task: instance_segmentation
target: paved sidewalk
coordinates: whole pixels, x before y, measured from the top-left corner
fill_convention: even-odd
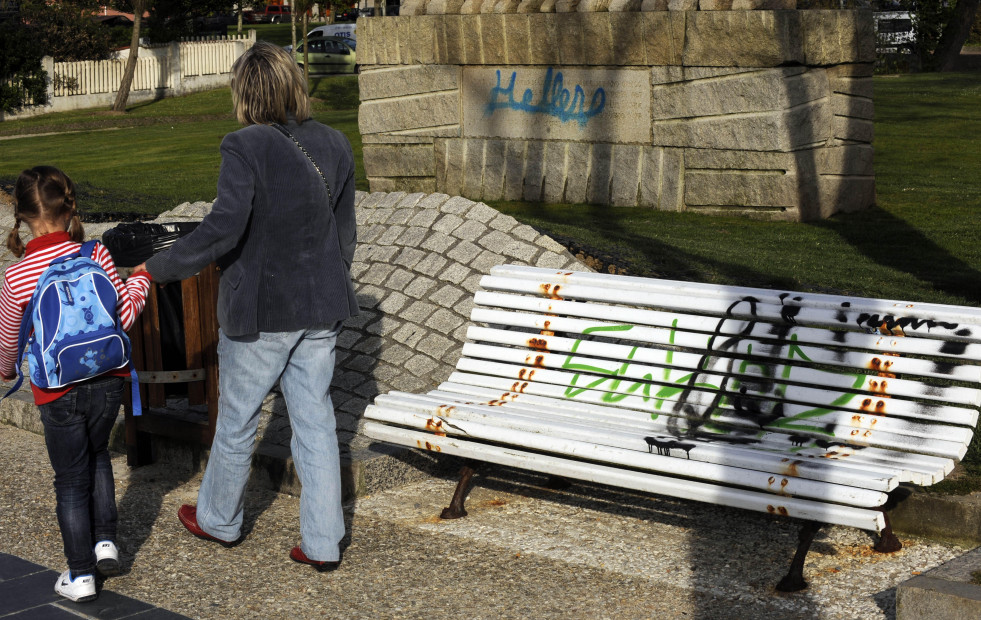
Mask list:
[[[895,587],[966,552],[967,548],[903,537],[904,551],[887,555],[873,553],[868,533],[837,527],[821,531],[804,568],[812,587],[798,594],[777,594],[772,587],[786,571],[796,543],[797,526],[788,519],[577,484],[565,492],[545,489],[541,478],[504,469],[480,476],[468,502],[469,518],[442,522],[436,516],[451,494],[455,481],[434,477],[363,497],[347,505],[349,537],[340,570],[323,574],[288,560],[288,550],[298,542],[298,498],[251,487],[246,502],[246,540],[229,551],[190,536],[175,519],[179,504],[195,501],[201,473],[164,463],[129,470],[120,455],[114,459],[120,519],[119,541],[124,573],[106,582],[103,598],[124,597],[192,618],[346,618],[569,618],[856,619],[895,618]],[[50,590],[64,563],[55,514],[50,469],[40,435],[0,425],[0,553],[12,554],[50,570],[37,588]],[[13,601],[28,593],[18,590]]]

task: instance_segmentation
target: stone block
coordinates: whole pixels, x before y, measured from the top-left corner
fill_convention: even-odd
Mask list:
[[[566,158],[567,142],[546,142],[544,164],[543,201],[551,203],[560,203],[564,201],[564,194],[567,177]]]
[[[520,0],[499,0],[494,6],[493,12],[497,14],[512,14],[517,13],[518,6],[520,5]]]
[[[618,145],[613,146],[612,174],[610,203],[615,206],[634,206],[638,204],[641,167],[641,158],[643,154],[643,147],[636,145]]]
[[[455,91],[444,91],[394,99],[382,99],[363,102],[359,109],[359,129],[362,134],[370,134],[428,128],[459,123],[459,93]]]
[[[661,162],[661,178],[657,209],[667,211],[679,211],[684,209],[683,189],[685,162],[685,151],[681,149],[663,149],[663,154]]]
[[[748,208],[769,207],[796,209],[798,202],[796,177],[782,174],[761,174],[755,171],[725,170],[706,171],[687,168],[684,179],[685,203],[688,207],[700,206]]]
[[[483,47],[485,42],[481,35],[481,21],[484,17],[480,15],[461,15],[462,34],[465,65],[479,65],[484,64],[483,57]]]
[[[460,195],[463,189],[466,146],[466,141],[461,139],[437,141],[437,163],[436,176],[438,190],[451,195]]]
[[[461,194],[475,200],[481,199],[482,185],[482,177],[484,161],[484,140],[476,139],[469,139],[465,141],[465,160],[463,172],[464,176]]]
[[[407,177],[403,178],[381,177],[368,177],[369,186],[373,191],[388,192],[394,192],[398,191],[432,193],[436,191],[436,181],[434,177]]]
[[[641,154],[641,167],[638,200],[638,206],[657,208],[661,191],[662,171],[662,164],[664,149],[658,148],[644,147]]]
[[[481,5],[480,10],[480,14],[492,14],[495,12],[495,8],[499,0],[485,0]]]
[[[733,7],[733,0],[699,0],[698,5],[698,9],[703,11],[724,10],[731,10]]]
[[[834,138],[840,141],[855,142],[872,143],[874,134],[874,125],[872,121],[858,118],[851,118],[840,116],[835,116],[833,123],[833,132]]]
[[[876,202],[875,180],[874,176],[854,176],[848,177],[820,176],[818,184],[822,198],[820,212],[815,214],[802,214],[802,219],[806,221],[829,217],[840,212],[854,212],[864,210],[875,206]]]
[[[832,116],[831,107],[827,100],[820,100],[789,109],[747,115],[743,114],[659,121],[653,122],[653,144],[657,146],[689,147],[759,151],[789,151],[827,141],[831,139]]]
[[[774,67],[791,64],[803,64],[801,15],[811,13],[810,11],[697,11],[687,13],[685,43],[683,61],[684,66],[703,66]]]
[[[505,16],[501,14],[482,15],[479,21],[481,45],[483,52],[481,64],[496,65],[507,64],[507,43],[505,37]]]
[[[371,100],[422,94],[459,89],[460,68],[456,66],[427,64],[423,65],[397,66],[378,70],[364,71],[358,76],[360,100],[363,102]]]
[[[686,44],[685,40],[686,32],[686,13],[674,11],[641,12],[640,19],[644,25],[644,39],[646,43],[646,61],[648,65],[657,66],[664,66],[681,65],[685,55]]]
[[[816,172],[821,175],[849,175],[870,176],[874,175],[873,162],[874,151],[872,145],[852,145],[836,147],[828,147],[816,149]]]
[[[357,58],[360,65],[364,68],[372,65],[379,64],[377,60],[376,53],[378,42],[373,33],[374,20],[371,18],[365,18],[362,22],[361,29],[359,30],[360,40],[358,43]]]
[[[427,0],[404,0],[401,4],[399,12],[400,15],[405,16],[425,15],[427,11]]]
[[[583,65],[587,55],[583,37],[581,16],[576,13],[558,11],[557,15],[549,17],[556,23],[556,41],[558,46],[559,64],[570,66]]]
[[[464,35],[463,22],[463,15],[447,15],[439,19],[442,26],[442,32],[438,34],[437,50],[439,50],[438,61],[449,65],[465,65],[467,42]]]
[[[541,13],[556,13],[556,0],[543,0],[540,10]]]
[[[505,156],[504,200],[512,201],[521,200],[523,196],[525,153],[528,145],[528,141],[506,141]]]
[[[476,137],[630,143],[648,143],[650,139],[650,120],[651,92],[648,72],[639,68],[610,69],[606,68],[554,70],[550,67],[465,67],[463,75],[463,134],[467,137]],[[560,97],[545,93],[564,92]]]
[[[487,140],[485,144],[483,178],[483,189],[481,193],[483,200],[501,200],[504,196],[504,182],[505,182],[507,143],[502,140]]]
[[[455,14],[459,14],[462,6],[464,4],[464,0],[429,0],[427,7],[427,14],[432,15]]]
[[[617,12],[637,12],[641,10],[643,0],[611,0],[608,11],[612,13]]]
[[[587,202],[587,192],[588,178],[585,172],[588,168],[590,153],[590,144],[581,142],[572,142],[567,144],[566,159],[566,170],[575,171],[567,176],[565,191],[565,202],[575,204]]]
[[[614,63],[623,66],[647,66],[645,25],[644,21],[631,13],[637,9],[624,9],[615,13],[611,4],[611,11],[608,15],[612,37]]]
[[[614,52],[614,40],[609,13],[605,11],[597,13],[593,12],[581,14],[580,19],[582,25],[583,41],[589,42],[588,53],[584,57],[584,64],[605,66],[617,64]],[[584,5],[580,3],[580,9]]]
[[[613,145],[606,143],[596,143],[591,145],[590,152],[590,158],[586,197],[586,201],[591,204],[610,204],[610,188],[612,176],[612,153]]]
[[[516,12],[520,14],[529,14],[540,13],[544,0],[521,0]]]
[[[606,12],[608,10],[611,0],[580,0],[576,10],[581,13]]]
[[[465,0],[460,9],[460,13],[465,15],[480,14],[484,2],[492,2],[495,0]]]
[[[838,76],[828,70],[830,85],[832,92],[837,94],[841,94],[872,99],[873,97],[873,81],[871,77]]]
[[[698,9],[698,0],[668,0],[668,10],[676,12],[683,12],[694,11]]]
[[[506,43],[506,55],[505,64],[510,66],[531,64],[531,33],[529,27],[529,15],[509,14],[504,16],[504,31]]]
[[[542,189],[544,177],[544,153],[545,143],[541,141],[528,141],[525,156],[525,160],[523,184],[523,200],[528,201],[536,202],[542,200]]]
[[[835,94],[832,98],[832,108],[835,115],[845,117],[867,120],[874,120],[874,106],[871,98],[859,97]]]
[[[797,0],[732,0],[732,10],[797,10]]]
[[[544,14],[533,14],[528,16],[530,39],[529,53],[531,65],[554,65],[559,64],[559,35],[558,24],[554,15]]]
[[[875,42],[874,23],[871,10],[809,10],[800,12],[803,41],[803,61],[809,65],[835,65],[847,63],[872,63],[875,59]]]
[[[437,24],[439,18],[418,14],[407,21],[407,28],[405,32],[400,31],[400,42],[403,33],[408,42],[407,56],[403,56],[403,62],[413,64],[432,65],[436,63],[437,54],[436,49],[437,45],[436,40]]]
[[[555,13],[570,13],[577,12],[580,0],[556,0],[555,5]]]
[[[385,64],[397,65],[402,63],[398,33],[399,25],[399,17],[383,17],[380,23],[381,25],[380,31],[384,41]],[[378,25],[376,23],[376,30]]]
[[[669,10],[669,0],[642,0],[640,11],[665,11]]]
[[[715,78],[695,80],[653,87],[652,102],[652,119],[693,118],[731,114],[753,113],[793,108],[802,104],[830,97],[829,85],[824,71],[820,69],[808,71],[802,67],[787,68],[769,69]]]

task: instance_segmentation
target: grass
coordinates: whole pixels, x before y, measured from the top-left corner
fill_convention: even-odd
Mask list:
[[[0,149],[0,183],[10,185],[20,170],[44,163],[62,168],[79,184],[81,209],[85,212],[135,213],[151,217],[182,202],[214,199],[220,158],[218,148],[224,135],[240,127],[231,112],[230,89],[225,89],[134,105],[122,116],[99,110],[76,111],[48,115],[0,124],[0,137],[33,134],[55,133],[4,140]],[[369,189],[361,161],[361,141],[357,125],[357,76],[332,76],[311,80],[314,118],[343,132],[351,140],[356,160],[356,184],[359,189]]]
[[[495,207],[633,273],[688,280],[981,306],[981,161],[976,140],[981,133],[981,75],[920,74],[876,77],[875,162],[878,204],[870,210],[806,224],[597,206],[494,203]],[[0,141],[0,184],[10,184],[20,169],[43,163],[61,166],[80,184],[82,211],[137,212],[152,216],[185,201],[214,199],[221,137],[239,126],[231,116],[229,89],[132,106],[124,116],[97,110],[79,111],[0,123],[0,136],[57,132],[61,134]],[[339,76],[311,80],[315,118],[345,132],[355,149],[358,189],[368,190],[361,159],[361,140],[357,126],[357,77]],[[932,487],[941,493],[981,491],[981,432],[963,462],[967,474]],[[289,35],[288,25],[255,26],[261,37]]]

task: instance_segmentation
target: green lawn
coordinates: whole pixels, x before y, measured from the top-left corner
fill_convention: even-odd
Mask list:
[[[231,112],[230,90],[226,88],[213,91],[132,106],[124,116],[100,110],[67,112],[0,124],[0,138],[27,134],[60,132],[56,135],[31,136],[0,140],[0,184],[11,184],[20,170],[42,163],[61,167],[79,184],[81,211],[130,212],[152,216],[186,201],[213,200],[220,160],[218,149],[224,135],[240,127]],[[314,118],[344,132],[352,142],[356,158],[356,182],[359,189],[368,189],[361,161],[361,141],[357,126],[357,76],[332,76],[311,80]]]

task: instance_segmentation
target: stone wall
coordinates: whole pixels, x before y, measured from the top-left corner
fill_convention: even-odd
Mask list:
[[[777,219],[808,220],[872,206],[875,196],[872,163],[872,68],[875,44],[870,11],[722,10],[760,2],[719,0],[651,2],[607,0],[540,2],[533,0],[407,0],[400,17],[366,18],[359,22],[360,115],[365,167],[373,191],[435,191],[481,200],[515,200],[597,204],[736,213]],[[762,4],[793,9],[793,0],[768,0]]]

